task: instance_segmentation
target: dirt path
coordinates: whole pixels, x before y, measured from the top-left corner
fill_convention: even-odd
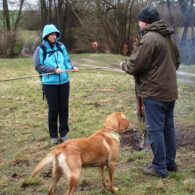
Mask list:
[[[192,126],[185,127],[181,125],[176,125],[177,146],[177,148],[184,147],[189,147],[193,150],[195,150],[195,125],[190,125]],[[140,150],[140,146],[142,141],[143,141],[143,136],[140,129],[132,129],[127,131],[122,135],[122,141],[121,145],[124,147],[132,147],[133,149]]]
[[[92,69],[100,69],[110,71],[123,73],[125,72],[120,69],[118,64],[114,64],[108,67],[107,65],[106,67],[93,65],[93,64],[97,64],[98,62],[94,60],[85,58],[84,59],[75,61],[75,63],[79,65],[79,67],[82,67]],[[187,72],[181,71],[177,71],[177,75],[178,81],[183,83],[188,84],[190,85],[195,84],[195,74]]]

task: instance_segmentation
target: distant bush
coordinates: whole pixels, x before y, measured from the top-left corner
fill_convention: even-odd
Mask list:
[[[0,56],[7,57],[12,57],[16,55],[15,49],[16,43],[16,32],[10,31],[3,31],[5,32],[0,32]]]

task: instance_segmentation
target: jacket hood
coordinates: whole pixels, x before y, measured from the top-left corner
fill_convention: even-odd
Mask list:
[[[61,36],[61,32],[57,29],[55,25],[51,24],[47,25],[45,25],[43,30],[42,37],[43,41],[49,34],[53,33],[57,33],[57,40],[59,40]]]
[[[174,33],[174,29],[169,26],[166,24],[165,24],[163,20],[158,20],[160,21],[157,21],[149,25],[143,30],[145,34],[146,33],[150,31],[158,32],[159,33],[163,36],[168,36]]]

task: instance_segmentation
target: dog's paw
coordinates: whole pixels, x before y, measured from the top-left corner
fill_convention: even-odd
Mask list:
[[[103,193],[105,191],[107,187],[105,183],[103,183],[100,188],[100,189]]]
[[[117,187],[112,187],[111,190],[112,193],[119,191]]]

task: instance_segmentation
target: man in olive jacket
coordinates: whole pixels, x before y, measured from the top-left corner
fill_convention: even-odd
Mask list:
[[[173,111],[174,109],[175,101],[178,97],[176,71],[180,64],[180,58],[179,53],[173,34],[174,32],[172,28],[168,26],[161,20],[157,11],[154,7],[145,7],[139,14],[139,25],[142,35],[142,36],[137,45],[134,49],[129,59],[124,62],[121,62],[120,67],[126,72],[134,76],[136,84],[137,95],[143,99],[145,112],[146,125],[148,133],[148,138],[154,157],[151,165],[142,170],[146,174],[161,177],[168,177],[168,171],[176,171],[177,168],[175,160],[176,156],[176,137],[175,132]]]

